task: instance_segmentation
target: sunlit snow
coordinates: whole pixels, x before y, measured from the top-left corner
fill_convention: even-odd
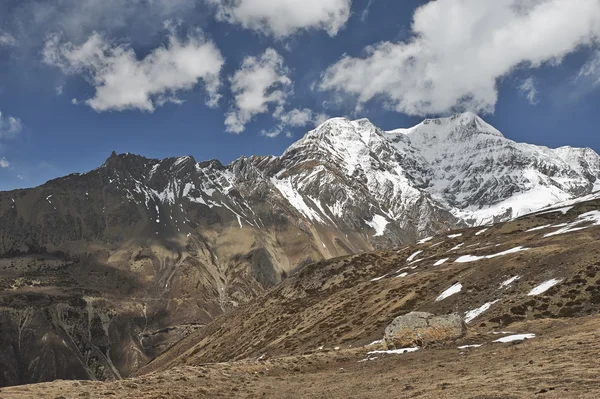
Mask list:
[[[380,215],[376,214],[373,218],[372,221],[367,221],[365,222],[377,232],[374,236],[382,236],[389,222],[386,218]]]
[[[387,274],[370,280],[371,282],[375,282],[381,280],[387,276]]]
[[[560,212],[564,215],[565,214],[570,210],[573,209],[574,206],[568,206],[566,207],[555,209],[548,211],[543,212],[536,214],[539,215],[548,214]]]
[[[592,211],[579,215],[576,220],[568,224],[564,227],[554,232],[544,235],[544,237],[550,237],[567,233],[583,230],[593,226],[597,226],[600,225],[600,211]],[[575,227],[585,223],[590,223],[589,225],[581,227]],[[554,227],[559,227],[558,225]]]
[[[534,296],[539,295],[545,292],[554,286],[562,282],[562,279],[553,279],[546,281],[541,284],[537,286],[528,293],[528,296]]]
[[[509,286],[514,282],[520,279],[522,277],[518,276],[514,276],[504,281],[500,284],[500,288],[505,288]]]
[[[416,243],[418,244],[423,244],[430,241],[435,237],[433,236],[429,236],[431,237],[424,238],[421,240]]]
[[[381,350],[371,351],[367,353],[368,355],[375,354],[401,354],[418,351],[420,349],[418,348],[400,348],[402,349],[388,350]]]
[[[529,250],[529,248],[525,248],[521,246],[514,248],[495,254],[484,256],[477,256],[467,255],[459,257],[455,262],[458,263],[465,263],[472,262],[484,259],[489,259],[505,255],[519,252]]]
[[[477,348],[482,346],[482,344],[473,344],[471,345],[467,345],[459,346],[458,349],[464,349],[473,348]]]
[[[506,343],[511,342],[520,341],[528,339],[532,339],[536,337],[536,335],[531,333],[527,333],[529,334],[520,334],[512,335],[500,338],[492,342],[495,342]]]
[[[445,259],[441,259],[434,263],[434,266],[439,266],[443,264],[449,260],[449,258],[443,258]]]
[[[406,260],[408,262],[409,262],[413,261],[416,257],[417,256],[424,251],[420,250],[418,251],[417,251],[409,256]]]
[[[542,230],[547,228],[552,227],[552,224],[547,224],[549,225],[545,225],[532,228],[526,231],[527,232],[532,232]]]
[[[455,251],[461,248],[464,244],[465,243],[461,243],[452,248],[448,251],[447,252],[447,253]]]
[[[323,219],[312,209],[308,206],[301,195],[294,189],[293,184],[291,177],[285,180],[279,180],[274,177],[270,180],[280,192],[288,201],[291,205],[295,207],[299,212],[311,220],[323,223]]]
[[[446,290],[436,298],[436,302],[443,300],[455,294],[460,292],[462,289],[462,285],[461,283],[457,283],[452,286]]]
[[[480,307],[466,312],[465,317],[465,322],[468,323],[486,311],[494,304],[498,302],[498,300],[495,301],[486,303]]]

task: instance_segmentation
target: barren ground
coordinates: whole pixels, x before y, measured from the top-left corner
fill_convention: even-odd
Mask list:
[[[600,319],[597,315],[578,318],[544,319],[511,325],[510,331],[516,333],[535,333],[538,337],[526,341],[511,343],[491,343],[500,336],[472,329],[466,338],[442,348],[423,349],[416,352],[397,355],[376,355],[377,359],[360,362],[367,355],[368,348],[345,349],[337,351],[329,349],[307,355],[196,366],[184,366],[127,380],[111,382],[63,381],[27,386],[4,388],[0,391],[0,398],[8,399],[43,398],[127,398],[154,399],[212,397],[323,398],[473,398],[481,399],[502,398],[600,398]],[[478,348],[459,350],[458,345],[484,343]]]

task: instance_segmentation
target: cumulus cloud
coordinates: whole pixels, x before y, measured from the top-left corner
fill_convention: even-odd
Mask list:
[[[407,114],[420,116],[466,110],[484,113],[493,112],[498,97],[497,80],[518,67],[535,69],[543,64],[559,64],[564,56],[584,45],[593,45],[600,38],[600,1],[594,0],[436,0],[419,7],[413,17],[412,38],[402,43],[382,42],[367,48],[365,58],[346,56],[325,71],[319,83],[319,88],[347,94],[357,99],[357,109],[370,100],[383,99],[390,108]]]
[[[272,117],[276,125],[271,129],[262,131],[263,136],[276,137],[289,128],[305,127],[323,120],[327,117],[323,114],[318,114],[307,108],[287,110],[288,98],[292,92],[292,81],[288,76],[290,71],[284,64],[284,58],[271,48],[258,57],[250,56],[245,58],[240,69],[236,71],[230,80],[234,100],[234,107],[227,113],[225,121],[226,131],[238,134],[243,132],[250,121],[257,115],[272,112]]]
[[[60,35],[50,35],[46,41],[43,52],[44,63],[58,67],[66,74],[81,74],[93,85],[96,91],[93,97],[84,102],[98,112],[113,110],[135,109],[152,112],[155,108],[168,102],[179,103],[178,94],[182,91],[191,89],[202,81],[208,94],[207,105],[216,106],[219,100],[220,74],[224,61],[219,49],[212,42],[205,39],[200,32],[195,32],[183,40],[179,39],[172,30],[168,37],[167,45],[156,48],[143,59],[138,59],[133,49],[128,44],[113,44],[97,33],[90,36],[85,43],[78,45],[63,41]]]
[[[0,139],[10,139],[14,138],[21,133],[23,129],[23,125],[20,119],[10,116],[4,116],[0,111]]]
[[[7,159],[3,157],[1,158],[0,159],[0,168],[6,168],[10,167],[10,163],[6,160]]]
[[[273,49],[269,48],[260,57],[249,56],[245,58],[240,69],[236,71],[230,80],[235,106],[227,113],[225,123],[227,132],[240,133],[244,131],[246,124],[250,122],[255,115],[267,113],[270,106],[280,107],[284,105],[291,89],[292,82],[288,76],[289,70],[285,67],[283,58]]]
[[[518,89],[521,93],[527,100],[530,104],[534,105],[538,103],[538,94],[539,94],[535,80],[532,76],[522,81],[522,82],[518,87]]]
[[[326,114],[321,113],[317,113],[307,108],[301,109],[296,108],[289,111],[285,111],[284,107],[278,107],[273,114],[273,118],[278,122],[272,129],[261,131],[262,135],[273,138],[278,136],[289,128],[295,128],[315,126],[320,124],[329,118]],[[286,136],[291,137],[290,131],[286,131]]]
[[[278,38],[289,36],[301,30],[318,29],[324,30],[331,36],[335,36],[340,29],[345,25],[349,18],[352,0],[208,0],[208,2],[217,5],[217,19],[240,25],[245,28],[250,29]]]

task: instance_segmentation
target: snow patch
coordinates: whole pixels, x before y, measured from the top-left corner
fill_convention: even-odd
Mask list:
[[[500,300],[496,300],[491,302],[486,303],[480,307],[466,312],[465,315],[465,323],[469,323],[474,319],[486,311],[494,304],[498,302]]]
[[[435,302],[441,301],[455,294],[460,292],[462,289],[462,285],[461,283],[457,283],[452,286],[446,290],[436,298]]]
[[[449,253],[455,251],[461,248],[464,244],[465,243],[461,243],[452,248],[448,251],[446,252]]]
[[[418,251],[417,251],[411,255],[405,260],[408,262],[409,262],[413,261],[416,257],[417,256],[424,251],[420,250]]]
[[[537,286],[528,293],[528,296],[535,296],[540,295],[561,282],[562,282],[562,279],[552,279],[547,281],[546,281],[541,284]]]
[[[553,226],[551,225],[553,224],[547,224],[549,225],[545,225],[532,228],[526,231],[527,232],[533,232],[545,229]]]
[[[312,209],[307,205],[303,198],[293,186],[291,177],[286,180],[279,180],[274,177],[271,180],[272,184],[277,188],[285,199],[295,208],[302,214],[309,219],[317,222],[324,223],[322,218]]]
[[[496,342],[505,343],[519,341],[530,339],[532,339],[536,337],[536,335],[531,333],[527,333],[529,334],[517,334],[504,337],[498,339],[492,342]]]
[[[434,263],[434,266],[439,266],[443,264],[449,260],[449,258],[443,258],[445,259],[441,259]]]
[[[367,353],[368,355],[377,354],[402,354],[407,353],[414,352],[419,350],[419,348],[400,348],[402,349],[388,350],[381,350],[371,351]]]
[[[520,279],[522,277],[520,276],[514,276],[504,281],[500,284],[500,288],[502,289],[507,287],[511,285],[514,282]]]
[[[431,237],[424,238],[417,242],[417,244],[423,244],[430,241],[435,237],[433,236],[429,236]]]
[[[470,344],[472,345],[467,345],[459,346],[458,349],[464,349],[473,348],[477,348],[482,346],[482,344]]]
[[[454,263],[465,263],[472,262],[484,259],[489,259],[505,255],[519,252],[529,250],[529,248],[525,248],[521,246],[514,248],[495,254],[484,256],[478,256],[468,255],[459,257]]]
[[[572,232],[583,230],[591,227],[600,225],[600,211],[596,210],[579,215],[576,220],[568,224],[563,228],[551,233],[544,235],[545,238]],[[584,223],[590,223],[589,225],[582,227],[574,227]],[[554,227],[559,227],[558,225]]]
[[[366,221],[366,223],[376,231],[375,237],[384,235],[384,232],[389,222],[386,218],[380,215],[376,214],[373,218],[372,221]]]
[[[560,212],[564,215],[570,210],[574,208],[574,206],[568,206],[566,207],[561,208],[557,209],[554,209],[552,210],[539,213],[536,214],[538,215],[548,214]]]

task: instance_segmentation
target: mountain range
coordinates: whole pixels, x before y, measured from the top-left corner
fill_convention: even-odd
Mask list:
[[[472,112],[446,118],[426,120],[413,128],[384,131],[367,120],[330,119],[306,135],[279,156],[243,157],[226,166],[215,160],[197,163],[191,156],[158,160],[130,154],[112,154],[102,166],[88,173],[65,176],[34,188],[0,193],[0,386],[58,379],[111,379],[129,376],[177,342],[226,313],[255,298],[317,261],[379,249],[391,249],[452,230],[501,222],[594,192],[600,185],[600,157],[593,150],[568,147],[555,149],[513,142]]]

